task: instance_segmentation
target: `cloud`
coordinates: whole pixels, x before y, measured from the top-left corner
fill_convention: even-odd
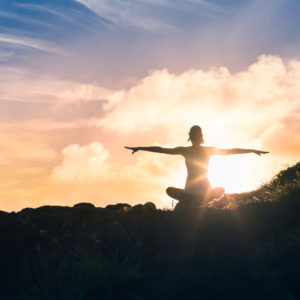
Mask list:
[[[248,140],[257,138],[273,124],[289,116],[300,107],[300,91],[298,83],[300,79],[300,61],[292,60],[285,62],[280,58],[275,56],[261,56],[258,61],[250,66],[247,71],[232,74],[225,68],[218,68],[207,71],[199,70],[190,70],[179,75],[171,74],[167,70],[155,71],[130,89],[119,91],[108,98],[108,103],[103,107],[107,113],[105,117],[99,121],[99,126],[124,134],[132,134],[138,132],[147,132],[158,126],[167,126],[172,131],[182,127],[187,128],[194,124],[199,124],[205,127],[207,135],[216,135],[215,139],[208,140],[224,144],[235,142],[244,143]]]
[[[158,178],[162,179],[168,175],[171,175],[172,171],[169,167],[171,165],[176,168],[178,165],[178,159],[177,161],[167,156],[163,156],[147,154],[142,156],[137,155],[130,161],[125,164],[120,162],[115,163],[109,159],[111,155],[109,152],[101,143],[95,141],[85,146],[80,146],[77,144],[72,144],[65,147],[62,151],[62,162],[53,168],[51,177],[56,180],[63,181],[87,183],[102,180],[108,180],[116,183],[119,181],[127,180],[131,181],[142,180],[149,182],[156,182]]]
[[[0,124],[5,126],[9,124],[29,129],[44,129],[73,127],[78,127],[87,126],[92,122],[93,118],[99,117],[103,112],[102,107],[105,100],[112,92],[98,85],[82,83],[74,81],[60,80],[56,79],[53,75],[47,74],[37,77],[19,68],[0,67]]]
[[[66,196],[71,203],[75,203],[84,199],[88,199],[98,206],[121,202],[126,202],[132,205],[149,201],[155,202],[160,207],[169,207],[169,203],[165,191],[166,187],[173,183],[178,185],[183,184],[182,178],[178,178],[177,172],[180,168],[182,162],[182,158],[172,158],[165,156],[146,154],[136,155],[130,159],[125,163],[112,161],[108,152],[99,142],[94,142],[86,146],[70,145],[64,148],[62,152],[62,162],[53,169],[50,179],[55,191],[60,191],[59,195],[62,197],[62,201]]]
[[[8,44],[14,47],[22,47],[29,48],[41,51],[62,55],[67,55],[64,51],[57,47],[49,43],[42,40],[25,37],[16,36],[1,34],[0,37],[0,43],[3,43]]]
[[[270,151],[269,155],[262,157],[245,156],[213,159],[212,168],[218,173],[217,177],[212,174],[211,178],[214,184],[223,185],[231,192],[253,189],[268,180],[287,164],[293,164],[299,160],[300,154],[300,134],[299,127],[300,91],[298,83],[300,79],[300,62],[296,60],[284,60],[276,56],[269,56],[263,55],[245,71],[231,74],[227,68],[217,68],[206,71],[202,70],[190,70],[177,75],[164,70],[154,72],[129,89],[118,91],[109,98],[107,103],[104,107],[106,114],[99,122],[99,126],[129,140],[134,140],[137,145],[169,144],[175,146],[186,144],[187,133],[190,127],[196,123],[203,127],[206,144],[224,148],[256,148]],[[230,176],[226,173],[231,169]],[[218,166],[224,166],[222,170]]]
[[[3,11],[0,11],[0,16],[11,20],[29,24],[39,26],[46,26],[51,28],[55,28],[55,25],[51,24],[50,22],[46,22],[41,20],[35,20],[32,18],[25,16],[18,15],[17,13],[11,13]],[[21,5],[17,5],[20,7],[25,6]]]
[[[10,123],[2,117],[1,132],[2,145],[0,162],[6,179],[0,182],[5,188],[0,195],[17,203],[23,192],[31,199],[44,198],[35,205],[57,203],[71,204],[81,201],[90,201],[99,206],[119,202],[137,203],[153,201],[160,207],[166,207],[170,202],[164,191],[169,186],[183,187],[186,174],[182,157],[140,152],[132,156],[123,146],[142,146],[159,145],[169,147],[187,144],[187,133],[191,125],[198,124],[203,127],[206,144],[227,148],[241,147],[268,150],[271,154],[261,157],[250,155],[217,158],[211,161],[211,178],[213,185],[222,185],[230,192],[255,188],[269,179],[287,164],[292,164],[299,160],[300,152],[299,114],[300,110],[300,62],[296,60],[284,60],[280,57],[264,55],[242,72],[232,73],[226,68],[215,68],[208,70],[192,69],[180,74],[174,74],[166,70],[157,70],[127,89],[109,90],[97,85],[43,78],[37,79],[20,70],[6,69],[6,75],[0,74],[6,81],[0,81],[2,102],[0,107],[12,115]],[[100,109],[100,102],[105,99],[105,106]],[[9,87],[8,78],[14,79]]]
[[[169,29],[173,27],[160,21],[156,20],[152,18],[143,18],[132,11],[136,6],[128,3],[117,3],[113,1],[100,1],[102,2],[91,0],[75,0],[85,6],[92,11],[102,18],[105,18],[111,22],[115,27],[124,24],[128,26],[129,25],[147,30],[153,31],[162,30],[167,28]]]
[[[273,153],[280,157],[288,155],[291,160],[295,160],[296,163],[299,159],[300,153],[300,113],[295,113],[270,125],[267,129],[263,134],[261,138],[263,146],[268,149],[272,149]]]
[[[80,183],[97,181],[101,178],[105,177],[109,171],[109,167],[106,161],[109,156],[109,152],[98,142],[94,142],[89,145],[80,147],[78,144],[69,145],[62,150],[63,160],[59,166],[55,167],[51,176],[55,180],[67,182],[78,182]]]
[[[111,92],[107,89],[95,84],[85,83],[69,80],[64,80],[56,78],[55,74],[44,74],[37,77],[19,68],[4,67],[0,67],[0,100],[11,100],[21,102],[28,102],[32,103],[36,102],[51,103],[56,103],[57,105],[61,105],[69,103],[75,103],[102,100],[110,96]]]
[[[161,15],[167,15],[168,11],[178,12],[180,11],[194,16],[195,11],[200,12],[203,14],[220,13],[225,11],[224,7],[203,0],[201,1],[181,1],[175,3],[169,0],[159,1],[146,0],[142,1],[129,1],[124,2],[120,1],[113,1],[81,0],[75,0],[83,5],[101,17],[110,20],[114,26],[130,26],[147,31],[154,32],[161,32],[159,33],[180,29],[174,23],[176,22],[167,17],[164,21]]]

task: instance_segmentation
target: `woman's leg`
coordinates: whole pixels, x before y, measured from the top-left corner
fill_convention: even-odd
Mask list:
[[[213,188],[211,192],[211,200],[213,199],[222,197],[225,191],[226,190],[222,187],[215,187],[217,188]]]
[[[176,188],[172,187],[168,187],[166,190],[166,193],[172,198],[178,201],[182,204],[199,204],[203,202],[206,198],[205,195],[193,195],[188,193],[183,189]]]
[[[183,199],[185,194],[185,191],[182,189],[172,187],[168,187],[166,190],[167,195],[174,199],[179,201]]]

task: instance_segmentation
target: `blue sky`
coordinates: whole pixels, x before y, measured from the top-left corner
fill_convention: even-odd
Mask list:
[[[85,81],[93,80],[106,85],[126,86],[138,78],[144,77],[150,70],[166,68],[173,72],[181,72],[189,68],[207,68],[224,65],[234,71],[240,70],[253,63],[260,54],[275,54],[284,57],[296,57],[299,51],[300,3],[295,0],[260,0],[236,1],[180,0],[102,1],[98,0],[22,1],[2,0],[0,4],[0,60],[2,64],[29,69],[33,73],[53,73],[63,78],[70,77]]]

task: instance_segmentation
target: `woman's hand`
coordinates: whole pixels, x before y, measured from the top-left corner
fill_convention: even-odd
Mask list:
[[[265,154],[270,153],[266,151],[254,150],[253,149],[253,153],[254,153],[260,156],[261,154]]]
[[[125,146],[126,149],[132,150],[132,154],[133,154],[141,149],[139,148],[141,147],[129,147]]]

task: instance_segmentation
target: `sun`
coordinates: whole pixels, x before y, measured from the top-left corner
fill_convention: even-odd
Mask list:
[[[244,155],[235,155],[231,156],[211,156],[208,172],[208,178],[213,188],[221,186],[225,188],[225,193],[238,193],[245,192],[251,190],[255,188],[257,184],[257,180],[253,176],[253,165],[255,165],[255,159]],[[170,179],[170,184],[179,188],[184,188],[187,176],[186,166],[182,163],[173,174]]]
[[[248,164],[245,164],[244,158],[235,156],[216,156],[211,158],[208,173],[208,178],[213,188],[214,187],[220,186],[224,187],[227,193],[238,193],[247,190],[247,174],[248,174],[247,170]]]

